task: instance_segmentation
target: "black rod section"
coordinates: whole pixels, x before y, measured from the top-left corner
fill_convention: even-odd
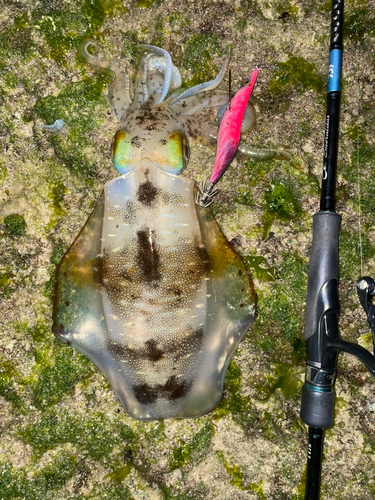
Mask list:
[[[325,127],[322,184],[320,210],[313,218],[313,238],[310,259],[306,304],[305,327],[306,352],[307,356],[305,381],[302,391],[300,418],[309,428],[309,443],[306,474],[305,500],[319,500],[322,453],[324,430],[333,425],[335,394],[334,387],[338,354],[340,349],[338,345],[339,337],[338,326],[339,304],[338,295],[339,263],[338,259],[339,245],[339,232],[341,217],[335,211],[335,192],[337,160],[340,99],[340,87],[342,52],[342,33],[344,0],[332,0],[331,35]]]
[[[325,211],[335,211],[335,192],[337,159],[340,101],[340,87],[342,52],[342,37],[343,15],[344,4],[343,0],[334,0],[332,8],[331,33],[329,70],[327,98],[327,109],[325,125],[324,153],[321,197],[320,206],[320,210]]]
[[[307,459],[306,483],[305,496],[305,500],[315,500],[319,498],[320,492],[321,468],[324,433],[323,429],[313,427],[309,427],[309,435]]]

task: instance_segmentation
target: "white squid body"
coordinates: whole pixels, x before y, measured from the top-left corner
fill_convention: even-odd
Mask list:
[[[193,181],[177,176],[188,163],[187,131],[200,138],[205,135],[196,118],[190,115],[207,106],[221,107],[225,102],[226,92],[211,91],[218,81],[208,82],[207,88],[197,87],[184,92],[176,91],[164,100],[179,80],[176,71],[160,49],[145,45],[146,50],[157,53],[142,57],[134,88],[134,98],[130,99],[129,82],[125,74],[111,63],[104,63],[85,52],[84,56],[89,63],[111,69],[116,77],[108,90],[112,109],[121,122],[121,128],[115,135],[112,152],[115,165],[123,175],[107,183],[94,211],[58,266],[56,277],[53,330],[57,337],[75,347],[95,363],[110,383],[127,412],[136,419],[147,420],[175,417],[196,417],[213,409],[221,399],[225,374],[232,355],[254,319],[256,298],[251,278],[243,260],[230,245],[219,228],[210,209],[195,204],[196,187]]]

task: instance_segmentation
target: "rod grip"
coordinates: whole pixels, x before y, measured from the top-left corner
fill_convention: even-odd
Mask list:
[[[330,428],[333,424],[335,396],[335,392],[333,390],[329,392],[321,392],[313,390],[304,385],[302,389],[302,395],[300,417],[302,421],[309,426],[324,429]]]
[[[317,212],[313,218],[313,237],[309,269],[306,304],[305,325],[305,329],[304,336],[306,340],[316,332],[319,320],[317,312],[319,292],[324,284],[333,278],[338,281],[338,260],[339,230],[341,219],[340,215],[334,212]]]

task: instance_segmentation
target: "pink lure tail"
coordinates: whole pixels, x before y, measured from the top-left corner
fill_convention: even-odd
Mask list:
[[[257,78],[258,69],[254,69],[250,76],[249,82],[246,86],[239,89],[231,101],[222,119],[219,130],[217,140],[217,151],[215,163],[210,179],[210,185],[216,184],[225,171],[235,155],[237,151],[240,139],[242,123],[246,108]]]

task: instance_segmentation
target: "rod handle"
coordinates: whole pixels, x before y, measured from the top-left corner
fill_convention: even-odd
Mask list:
[[[305,328],[304,336],[306,340],[315,333],[319,335],[318,331],[320,319],[318,312],[318,305],[319,293],[324,284],[333,279],[338,280],[338,260],[339,230],[341,219],[340,215],[334,212],[317,212],[313,218],[313,237],[309,269],[307,294],[306,303]]]

